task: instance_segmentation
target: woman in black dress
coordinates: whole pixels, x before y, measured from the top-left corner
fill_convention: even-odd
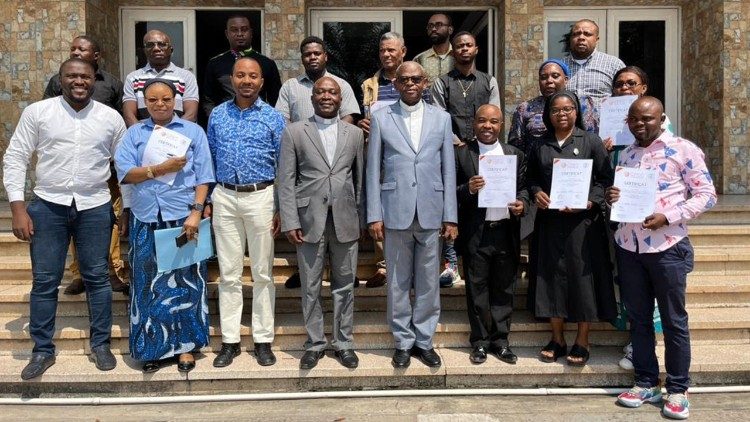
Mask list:
[[[543,117],[548,130],[546,138],[531,153],[529,160],[528,177],[530,193],[538,208],[532,244],[531,271],[536,282],[535,297],[535,315],[539,318],[549,318],[552,331],[552,340],[541,350],[540,359],[551,363],[567,353],[569,365],[584,366],[589,357],[588,335],[591,321],[614,319],[617,315],[605,225],[602,213],[605,188],[613,184],[613,173],[606,151],[599,136],[584,131],[581,121],[580,104],[575,92],[561,91],[549,97],[546,102]],[[593,165],[587,209],[549,209],[553,162],[556,158],[571,159],[592,159]],[[563,331],[564,321],[578,323],[578,329],[575,343],[568,353]]]

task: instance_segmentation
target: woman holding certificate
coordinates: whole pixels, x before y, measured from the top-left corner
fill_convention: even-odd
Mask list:
[[[156,372],[163,363],[178,355],[178,371],[187,372],[194,368],[195,362],[192,352],[208,344],[208,310],[205,285],[207,277],[205,262],[161,273],[157,272],[154,231],[166,228],[182,227],[184,232],[177,240],[192,241],[197,237],[209,183],[214,181],[212,162],[205,133],[200,126],[177,117],[174,113],[175,87],[170,80],[155,78],[146,82],[144,92],[145,101],[150,117],[130,127],[114,155],[117,173],[121,183],[131,185],[130,253],[131,277],[129,347],[132,358],[144,362],[143,372]]]
[[[534,294],[535,315],[539,318],[549,318],[552,331],[552,340],[541,350],[540,360],[553,363],[560,357],[567,355],[568,364],[578,366],[585,365],[589,358],[588,335],[591,321],[614,319],[617,315],[606,231],[601,211],[604,204],[604,191],[613,182],[613,172],[601,140],[597,135],[583,130],[579,102],[575,92],[561,91],[548,97],[542,117],[548,130],[543,141],[531,153],[528,164],[528,181],[530,192],[538,208],[535,225],[530,263],[536,287]],[[578,323],[577,336],[569,354],[563,331],[564,321]]]

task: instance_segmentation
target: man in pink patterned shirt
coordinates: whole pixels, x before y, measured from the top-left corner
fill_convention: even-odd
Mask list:
[[[619,223],[615,236],[621,295],[629,318],[633,348],[633,363],[635,375],[635,387],[618,397],[618,403],[630,407],[638,407],[645,402],[658,402],[662,399],[652,317],[655,298],[660,311],[665,343],[666,388],[669,398],[662,410],[663,416],[684,420],[689,414],[687,390],[690,383],[689,370],[691,357],[687,312],[685,308],[686,275],[693,269],[693,250],[687,235],[687,222],[713,207],[717,198],[711,177],[705,163],[703,152],[692,142],[675,136],[661,129],[664,119],[663,106],[659,100],[652,97],[642,97],[632,104],[626,122],[637,141],[621,153],[618,166],[653,169],[658,171],[658,185],[654,212],[641,223]],[[620,190],[613,186],[607,190],[606,199],[610,205],[619,199]]]

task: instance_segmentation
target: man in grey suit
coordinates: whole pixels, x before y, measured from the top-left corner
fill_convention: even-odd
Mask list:
[[[395,85],[400,94],[399,102],[372,113],[366,171],[367,219],[372,237],[377,240],[385,239],[388,293],[387,312],[396,347],[392,362],[395,368],[407,368],[412,354],[431,367],[439,367],[442,361],[433,348],[432,338],[436,329],[440,313],[439,277],[440,239],[453,240],[457,235],[457,214],[455,165],[450,114],[422,101],[421,94],[429,81],[424,70],[417,62],[405,62],[397,69]],[[410,290],[413,286],[415,293],[413,306],[410,299]]]
[[[364,164],[364,138],[362,130],[339,119],[338,113],[342,100],[340,85],[332,78],[325,76],[315,82],[311,96],[315,114],[312,118],[288,125],[282,136],[279,167],[276,181],[280,206],[282,229],[291,243],[296,245],[301,282],[303,315],[308,338],[304,346],[306,350],[300,361],[300,369],[312,369],[324,355],[327,345],[320,294],[326,251],[330,259],[330,278],[334,312],[332,343],[337,357],[343,366],[355,369],[358,365],[358,358],[353,349],[353,292],[357,263],[360,228],[364,226],[364,218],[359,218]]]

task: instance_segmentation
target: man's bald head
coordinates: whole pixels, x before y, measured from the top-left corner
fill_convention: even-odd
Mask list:
[[[316,81],[314,85],[314,89],[319,86],[325,83],[327,84],[331,84],[340,90],[340,86],[336,80],[329,76],[323,76]]]
[[[336,117],[338,114],[342,100],[340,85],[331,77],[325,76],[318,79],[314,85],[311,98],[315,114],[321,117],[330,119]]]
[[[396,76],[394,85],[401,95],[401,99],[408,105],[413,105],[420,101],[424,90],[426,88],[428,80],[425,70],[419,63],[412,61],[407,61],[399,65],[396,71]]]
[[[154,37],[158,37],[166,41],[167,43],[171,44],[171,40],[168,34],[160,30],[150,30],[145,33],[143,40],[145,44],[150,38]]]
[[[499,139],[503,124],[503,114],[500,108],[495,105],[489,104],[481,105],[475,114],[473,126],[476,140],[484,144],[493,144]]]
[[[656,98],[649,96],[643,96],[636,100],[629,109],[627,120],[628,127],[640,146],[646,147],[659,137],[663,131],[661,127],[665,119],[663,104]]]
[[[151,66],[158,70],[166,68],[171,61],[171,56],[173,50],[169,36],[165,33],[159,30],[149,30],[144,36],[143,40],[144,50],[148,61]]]

